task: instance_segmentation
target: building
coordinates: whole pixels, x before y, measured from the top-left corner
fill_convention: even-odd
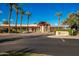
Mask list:
[[[22,29],[23,31],[27,31],[27,27],[29,30],[29,32],[42,32],[40,33],[49,32],[53,32],[54,30],[55,29],[59,27],[57,26],[51,26],[49,23],[45,22],[41,22],[37,24],[29,24],[28,26],[26,25],[22,25]],[[1,25],[0,26],[0,32],[5,31],[3,32],[8,32],[8,24],[3,24]],[[11,31],[14,31],[16,29],[15,24],[11,24],[10,27]],[[63,25],[60,25],[62,26],[58,26],[63,29],[68,28]],[[17,25],[17,29],[19,33],[20,31],[20,25]]]
[[[29,24],[28,26],[26,25],[22,25],[22,30],[25,31],[26,31],[28,27],[30,33],[31,32],[50,32],[50,29],[51,25],[46,22],[41,22],[38,24]],[[1,26],[0,24],[0,33],[2,31],[6,31],[7,33],[8,29],[8,26],[10,25],[6,24],[2,24]],[[11,31],[12,31],[16,28],[15,25],[16,24],[11,24],[10,27]],[[17,28],[20,32],[20,25],[17,25]]]

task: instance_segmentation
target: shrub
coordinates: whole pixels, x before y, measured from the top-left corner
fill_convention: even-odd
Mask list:
[[[77,30],[73,30],[73,35],[77,35]]]
[[[17,33],[20,33],[20,29],[17,29]]]
[[[73,35],[77,35],[77,30],[70,29],[68,30],[70,35],[75,36]]]
[[[68,29],[69,35],[73,35],[72,29]]]

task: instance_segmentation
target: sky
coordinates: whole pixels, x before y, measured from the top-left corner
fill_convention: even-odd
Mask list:
[[[48,22],[49,24],[53,25],[57,25],[58,23],[58,17],[56,15],[57,11],[58,12],[62,13],[62,16],[60,18],[61,24],[62,22],[62,21],[66,19],[68,17],[69,13],[75,12],[79,11],[79,4],[77,3],[22,3],[24,4],[20,3],[22,4],[17,4],[21,7],[22,7],[25,12],[30,11],[32,14],[30,18],[29,23],[32,24],[37,23],[37,24],[42,21]],[[9,5],[4,3],[2,3],[4,4],[0,3],[0,22],[1,24],[4,20],[8,20],[9,10]],[[12,24],[15,23],[16,17],[16,12],[14,8],[13,8],[12,12],[11,21]],[[23,24],[27,24],[27,16],[25,15],[24,14],[22,22]],[[20,24],[20,15],[19,13],[18,20],[18,24]]]

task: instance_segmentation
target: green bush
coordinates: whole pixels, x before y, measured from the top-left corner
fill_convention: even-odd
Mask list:
[[[77,30],[73,30],[73,35],[77,35]]]
[[[66,30],[69,32],[69,35],[73,35],[73,33],[71,29]]]
[[[17,29],[17,33],[20,33],[20,29]]]
[[[70,29],[68,30],[70,35],[75,36],[73,35],[77,35],[77,30]]]

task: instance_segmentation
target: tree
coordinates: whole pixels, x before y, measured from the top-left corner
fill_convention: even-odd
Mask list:
[[[77,13],[77,25],[79,31],[79,10]]]
[[[69,25],[72,30],[73,28],[77,30],[79,28],[77,28],[79,25],[79,13],[71,13],[67,16],[69,17],[62,23],[65,24]]]
[[[1,17],[2,11],[1,9],[0,12],[0,17]],[[1,24],[1,19],[0,20],[0,26]]]
[[[66,25],[68,18],[62,21],[62,25],[66,24],[64,25]]]
[[[6,20],[2,22],[4,23],[2,24],[9,24],[7,20]]]
[[[19,10],[20,6],[19,8],[17,4],[14,4],[14,7],[16,11],[16,25],[15,23],[16,33],[17,31],[17,24],[18,18]]]
[[[21,13],[20,19],[21,23],[20,24],[20,30],[22,33],[22,21],[24,13],[23,9],[21,7],[20,9],[20,15]]]
[[[9,12],[8,21],[9,25],[8,29],[8,33],[10,33],[10,22],[12,11],[12,9],[13,3],[9,3],[10,11]]]
[[[27,11],[26,13],[27,17],[27,30],[29,33],[29,26],[28,28],[29,23],[29,19],[31,15],[31,12]]]
[[[58,29],[60,25],[60,16],[62,15],[59,11],[58,13],[57,11],[56,16],[58,16]]]

